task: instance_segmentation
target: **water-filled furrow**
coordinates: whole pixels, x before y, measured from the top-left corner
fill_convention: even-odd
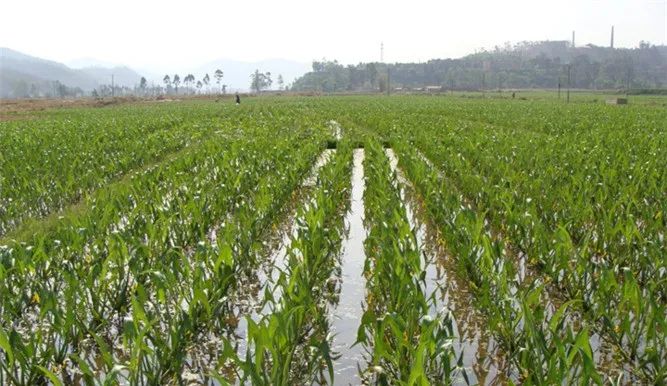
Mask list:
[[[229,337],[237,346],[237,353],[241,356],[245,355],[247,347],[246,335],[247,331],[247,321],[245,316],[249,316],[253,321],[257,322],[265,315],[269,314],[274,306],[279,303],[282,295],[282,286],[278,284],[279,277],[286,271],[289,246],[292,240],[297,234],[298,225],[295,220],[298,208],[306,202],[312,188],[316,186],[319,170],[330,162],[336,151],[335,149],[325,149],[317,159],[309,173],[302,183],[293,193],[291,202],[287,206],[282,220],[278,222],[269,236],[259,256],[260,267],[251,273],[252,278],[246,280],[247,284],[242,285],[232,301],[235,305],[230,320],[233,330]],[[270,302],[265,298],[265,294],[270,294]]]
[[[363,345],[354,345],[363,311],[366,285],[363,275],[365,258],[364,243],[367,233],[363,223],[363,216],[365,211],[363,197],[365,187],[363,166],[364,154],[364,149],[355,149],[354,154],[354,163],[352,173],[351,205],[345,219],[346,227],[348,231],[347,236],[342,243],[340,287],[339,299],[337,305],[331,309],[333,348],[340,356],[334,363],[334,384],[339,385],[360,384],[361,380],[358,369],[364,364]]]
[[[466,284],[457,275],[454,261],[446,252],[438,240],[437,230],[427,220],[423,206],[410,182],[398,166],[398,159],[393,149],[385,149],[392,171],[396,173],[402,199],[405,205],[408,220],[416,236],[419,249],[424,259],[425,281],[425,295],[433,297],[430,312],[433,317],[439,312],[446,311],[451,312],[456,338],[452,343],[457,357],[461,357],[467,375],[471,384],[503,384],[507,379],[501,370],[507,366],[495,340],[485,326],[485,319],[474,307],[474,298]]]
[[[504,254],[509,259],[502,263],[514,264],[516,268],[516,274],[513,281],[519,285],[511,286],[512,295],[516,295],[520,291],[525,291],[533,282],[541,283],[544,287],[540,294],[540,300],[544,308],[546,322],[551,319],[559,308],[565,304],[566,300],[563,294],[549,282],[539,270],[528,262],[528,255],[506,244]],[[593,354],[596,370],[607,379],[619,379],[618,374],[622,373],[621,382],[630,382],[631,367],[627,364],[619,362],[619,355],[613,344],[606,337],[602,337],[595,331],[590,337],[589,341]],[[577,333],[590,322],[585,321],[578,309],[569,306],[564,315],[564,326],[570,326]],[[418,149],[415,153],[442,178],[445,178],[443,173],[437,169],[431,161]],[[488,229],[494,239],[505,239],[503,233],[495,229]],[[461,196],[465,205],[472,208],[473,204],[465,196]],[[485,219],[484,227],[491,228],[489,221]],[[516,328],[523,329],[523,319]]]

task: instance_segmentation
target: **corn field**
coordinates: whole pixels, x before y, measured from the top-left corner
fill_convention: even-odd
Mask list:
[[[435,385],[667,384],[667,110],[658,105],[609,106],[598,103],[417,96],[350,96],[342,97],[252,97],[240,106],[202,101],[126,105],[102,108],[48,110],[30,117],[0,123],[0,385],[224,385],[231,384],[282,385],[322,384]]]

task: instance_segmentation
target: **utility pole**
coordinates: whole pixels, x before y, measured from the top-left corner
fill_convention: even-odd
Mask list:
[[[614,49],[614,26],[612,26],[611,29],[611,40],[610,45],[611,49]]]
[[[390,95],[390,68],[388,64],[387,65],[387,95]],[[381,46],[381,60],[384,64],[384,45],[382,41]]]
[[[561,97],[561,82],[560,77],[559,75],[558,86],[558,98],[560,101]]]
[[[114,74],[112,74],[111,77],[111,82],[112,94],[112,98],[116,97],[115,96],[114,78]]]
[[[572,48],[576,47],[575,46],[575,32],[573,29],[572,34]]]
[[[567,103],[571,102],[570,101],[570,95],[571,77],[571,64],[569,64],[567,65],[568,73],[568,78],[567,97]]]

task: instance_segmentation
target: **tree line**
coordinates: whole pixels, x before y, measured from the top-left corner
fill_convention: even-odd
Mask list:
[[[43,97],[58,98],[67,98],[91,96],[97,98],[116,96],[147,96],[156,97],[162,95],[197,95],[226,94],[229,86],[223,82],[224,73],[220,68],[213,72],[212,77],[207,73],[199,79],[189,73],[182,77],[178,74],[171,75],[167,74],[162,78],[162,84],[149,83],[147,79],[142,76],[137,84],[132,87],[115,84],[102,84],[90,91],[86,91],[78,87],[70,87],[59,81],[44,81],[38,84],[20,80],[10,84],[11,89],[8,97],[29,98]],[[250,76],[249,88],[254,92],[259,93],[271,89],[274,83],[271,72],[262,72],[255,70]],[[283,76],[279,74],[276,82],[279,90],[285,90],[289,88],[284,81]]]
[[[165,86],[157,85],[149,86],[145,77],[141,78],[139,84],[134,91],[133,95],[161,95],[166,94],[170,95],[223,94],[227,93],[228,85],[223,82],[224,72],[220,69],[213,71],[213,80],[207,72],[199,81],[193,74],[187,74],[182,78],[178,73],[171,76],[168,74],[164,75],[162,82]],[[260,93],[265,90],[270,89],[273,84],[271,76],[271,72],[262,72],[255,70],[250,76],[250,89],[255,92]],[[285,85],[282,75],[278,75],[277,82],[279,90],[285,90]],[[108,95],[108,90],[104,90],[104,96]]]
[[[478,52],[460,59],[436,59],[421,63],[363,63],[345,66],[336,61],[314,61],[310,72],[295,81],[293,90],[333,92],[346,91],[385,91],[389,88],[403,90],[443,89],[464,90],[482,90],[510,88],[547,88],[568,87],[586,89],[657,89],[667,87],[667,46],[656,46],[642,41],[637,48],[621,49],[588,45],[576,48],[566,41],[547,41],[543,42],[523,42]]]

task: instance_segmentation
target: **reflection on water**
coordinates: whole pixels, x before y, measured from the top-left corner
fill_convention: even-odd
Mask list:
[[[334,385],[357,385],[361,383],[359,368],[364,362],[362,345],[353,346],[356,340],[358,329],[363,311],[363,300],[365,296],[365,280],[362,274],[365,260],[364,242],[367,233],[363,224],[364,205],[363,194],[365,187],[363,165],[364,149],[355,149],[354,154],[354,162],[352,176],[351,206],[345,220],[348,234],[342,245],[342,252],[341,261],[342,267],[339,299],[338,303],[332,310],[332,332],[334,336],[332,349],[341,355],[334,363]]]
[[[409,222],[416,235],[418,245],[424,258],[425,270],[425,292],[427,296],[433,295],[434,301],[431,305],[431,315],[448,310],[451,314],[456,338],[453,343],[457,359],[461,355],[470,384],[507,384],[507,379],[503,370],[507,369],[508,363],[501,354],[498,346],[490,333],[485,327],[486,319],[474,308],[474,298],[466,284],[456,273],[455,263],[438,241],[438,231],[426,219],[423,206],[403,172],[397,167],[398,161],[393,149],[385,149],[392,170],[396,175]]]
[[[638,380],[633,376],[631,367],[624,362],[616,347],[606,337],[602,337],[597,333],[593,333],[589,340],[593,354],[596,369],[605,379],[617,381],[621,384],[632,384]],[[456,305],[464,307],[474,301],[472,297],[465,288],[465,283],[457,283],[454,262],[448,258],[436,258],[437,255],[446,257],[446,252],[435,252],[435,257],[445,271],[444,282],[447,282],[447,277],[451,278],[446,293],[445,302],[454,313],[458,329],[462,335],[461,340],[465,341],[466,334],[463,328],[462,318],[467,318],[469,314],[465,312],[457,311]],[[534,281],[545,282],[543,273],[528,261],[529,256],[507,244],[505,252],[509,258],[508,262],[516,265],[516,276],[513,282],[521,286],[527,286]],[[544,307],[546,320],[550,319],[554,314],[566,301],[564,294],[554,284],[546,284],[540,294],[541,303]],[[577,307],[569,307],[564,314],[564,324],[570,327],[576,334],[586,326],[596,332],[600,327],[585,319]],[[437,238],[437,227],[431,227],[427,220],[425,235],[429,238],[433,238],[432,242],[427,241],[425,251],[433,247],[440,248]],[[414,193],[408,181],[406,185],[407,205],[418,208],[412,212],[421,213],[423,209],[418,197],[410,198]],[[418,156],[430,167],[435,168],[432,162],[421,152],[417,151]],[[417,215],[415,222],[420,233],[423,225],[419,224],[419,220],[428,217],[423,215]],[[472,324],[483,323],[481,317],[477,316],[469,319]],[[491,343],[487,347],[497,347],[491,336],[482,339]],[[504,238],[503,234],[494,228],[492,232],[494,237]],[[506,368],[508,364],[498,361],[495,368]],[[479,344],[478,351],[490,350],[481,346],[483,342],[478,339]],[[432,266],[430,274],[427,268],[427,277],[433,277]],[[512,286],[511,292],[515,293],[519,288]],[[464,197],[467,206],[472,206]],[[393,153],[389,156],[397,161]],[[479,383],[484,383],[478,375]],[[418,240],[424,239],[418,234]],[[517,328],[522,328],[522,321]],[[399,168],[397,174],[402,174]],[[469,356],[464,353],[464,358]],[[439,284],[444,281],[438,280]],[[464,344],[464,349],[468,349]]]
[[[315,186],[317,182],[317,178],[319,174],[319,170],[325,165],[332,159],[336,149],[325,149],[320,155],[313,166],[310,172],[308,177],[303,181],[303,186]]]
[[[331,160],[334,151],[325,150],[319,157],[309,176],[300,187],[294,193],[283,218],[274,228],[266,241],[258,259],[260,263],[256,270],[240,273],[238,280],[242,284],[236,292],[229,298],[229,303],[233,305],[232,315],[237,321],[228,337],[235,343],[237,354],[244,356],[247,349],[247,317],[257,322],[264,316],[269,314],[280,301],[282,296],[282,286],[277,284],[281,276],[286,272],[289,245],[298,232],[295,219],[298,207],[304,203],[314,184],[307,183],[312,179],[316,181],[319,170]]]

